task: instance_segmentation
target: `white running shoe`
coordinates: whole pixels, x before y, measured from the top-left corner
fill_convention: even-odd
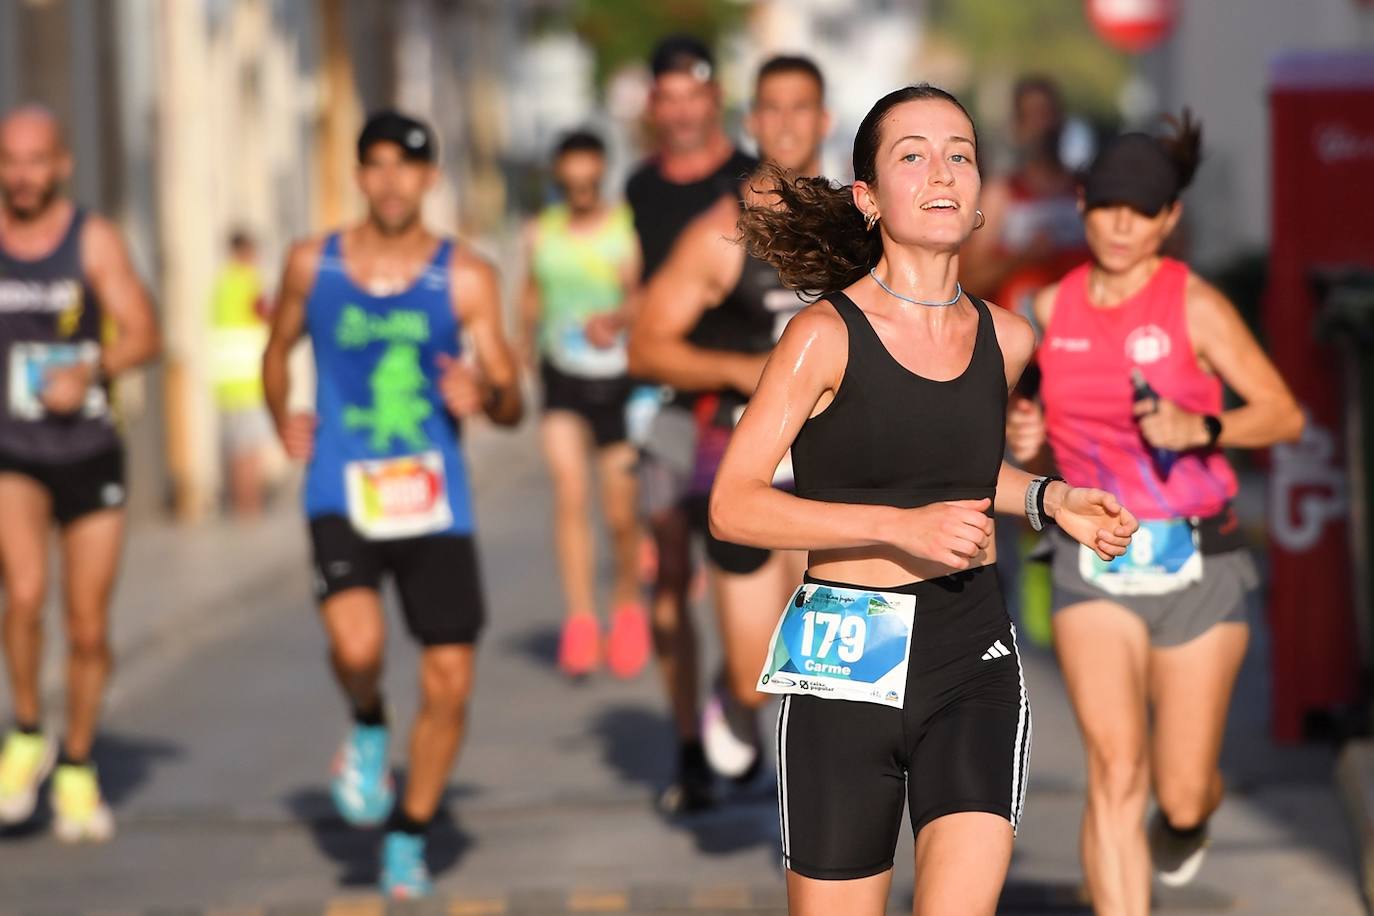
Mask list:
[[[1160,882],[1166,886],[1175,888],[1187,885],[1195,878],[1201,867],[1210,843],[1207,824],[1201,824],[1197,830],[1181,835],[1169,827],[1160,811],[1156,811],[1151,818],[1148,829],[1149,843],[1153,864]]]
[[[738,780],[752,772],[760,757],[760,739],[756,712],[739,704],[721,682],[715,689],[704,707],[701,730],[703,748],[708,762],[714,771],[725,778]]]

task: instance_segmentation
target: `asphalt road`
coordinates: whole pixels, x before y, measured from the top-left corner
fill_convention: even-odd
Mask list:
[[[62,848],[47,832],[45,818],[0,836],[0,913],[172,911],[373,913],[378,833],[348,829],[331,811],[325,784],[328,763],[346,725],[343,705],[327,674],[322,637],[311,606],[303,529],[289,507],[254,527],[148,528],[136,533],[116,610],[123,633],[119,678],[96,755],[121,831],[106,847]],[[773,787],[764,783],[704,815],[670,821],[655,813],[652,800],[671,772],[670,732],[655,675],[624,684],[605,677],[570,686],[553,669],[560,603],[546,522],[547,488],[529,429],[511,436],[479,431],[473,438],[482,550],[492,621],[482,651],[470,735],[430,848],[441,910],[448,913],[555,912],[781,912],[783,899]],[[1324,748],[1275,748],[1265,738],[1266,687],[1260,631],[1239,692],[1224,761],[1233,793],[1214,822],[1214,846],[1196,886],[1160,900],[1169,913],[1360,914],[1352,849],[1331,782],[1332,755]],[[1077,736],[1051,656],[1026,646],[1026,674],[1036,717],[1029,799],[1003,911],[1082,914],[1076,849],[1083,777]],[[387,692],[399,723],[413,710],[415,653],[399,627],[390,645]],[[898,853],[892,912],[909,908],[912,878],[910,837]],[[709,609],[698,614],[709,635]]]

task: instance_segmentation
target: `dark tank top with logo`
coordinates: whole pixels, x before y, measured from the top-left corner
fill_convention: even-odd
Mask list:
[[[93,384],[82,407],[70,415],[53,415],[44,407],[41,397],[46,376],[52,369],[82,361],[94,367],[99,362],[102,333],[102,309],[82,269],[80,241],[86,213],[77,208],[61,241],[49,255],[33,259],[16,257],[0,245],[0,454],[36,463],[61,464],[82,460],[119,445],[118,433],[111,414],[107,388]]]
[[[707,311],[687,338],[692,344],[705,349],[741,353],[760,354],[770,352],[788,320],[806,305],[795,292],[784,286],[775,267],[746,253],[739,280],[718,306]],[[749,398],[734,389],[699,394],[694,406],[698,435],[690,493],[696,495],[708,493],[735,424]],[[790,476],[785,474],[782,483],[790,483]]]

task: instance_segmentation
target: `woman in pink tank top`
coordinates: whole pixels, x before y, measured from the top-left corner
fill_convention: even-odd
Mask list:
[[[1192,880],[1207,846],[1207,822],[1224,795],[1218,760],[1230,696],[1248,641],[1246,601],[1258,580],[1230,505],[1238,482],[1221,448],[1260,448],[1299,437],[1304,419],[1289,390],[1228,299],[1182,263],[1159,253],[1182,215],[1179,194],[1191,178],[1199,156],[1200,132],[1185,116],[1174,136],[1163,139],[1140,133],[1122,135],[1105,148],[1085,178],[1081,207],[1092,259],[1037,295],[1034,310],[1044,333],[1039,352],[1043,422],[1023,407],[1013,412],[1009,440],[1021,458],[1047,440],[1060,472],[1071,486],[1099,487],[1115,492],[1143,525],[1127,555],[1109,564],[1081,554],[1071,540],[1054,533],[1054,642],[1086,744],[1088,787],[1081,848],[1088,885],[1097,914],[1146,914],[1150,908],[1151,862],[1165,884],[1176,886]],[[1224,410],[1223,384],[1238,395],[1242,406]],[[1152,787],[1158,809],[1147,828],[1144,819]]]

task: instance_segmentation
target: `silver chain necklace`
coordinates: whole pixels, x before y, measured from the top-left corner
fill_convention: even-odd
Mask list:
[[[912,304],[929,307],[945,307],[952,306],[958,303],[963,295],[961,284],[956,279],[956,291],[954,297],[947,301],[927,301],[906,296],[897,292],[892,289],[878,277],[874,268],[870,268],[869,274],[884,291],[893,297]]]

